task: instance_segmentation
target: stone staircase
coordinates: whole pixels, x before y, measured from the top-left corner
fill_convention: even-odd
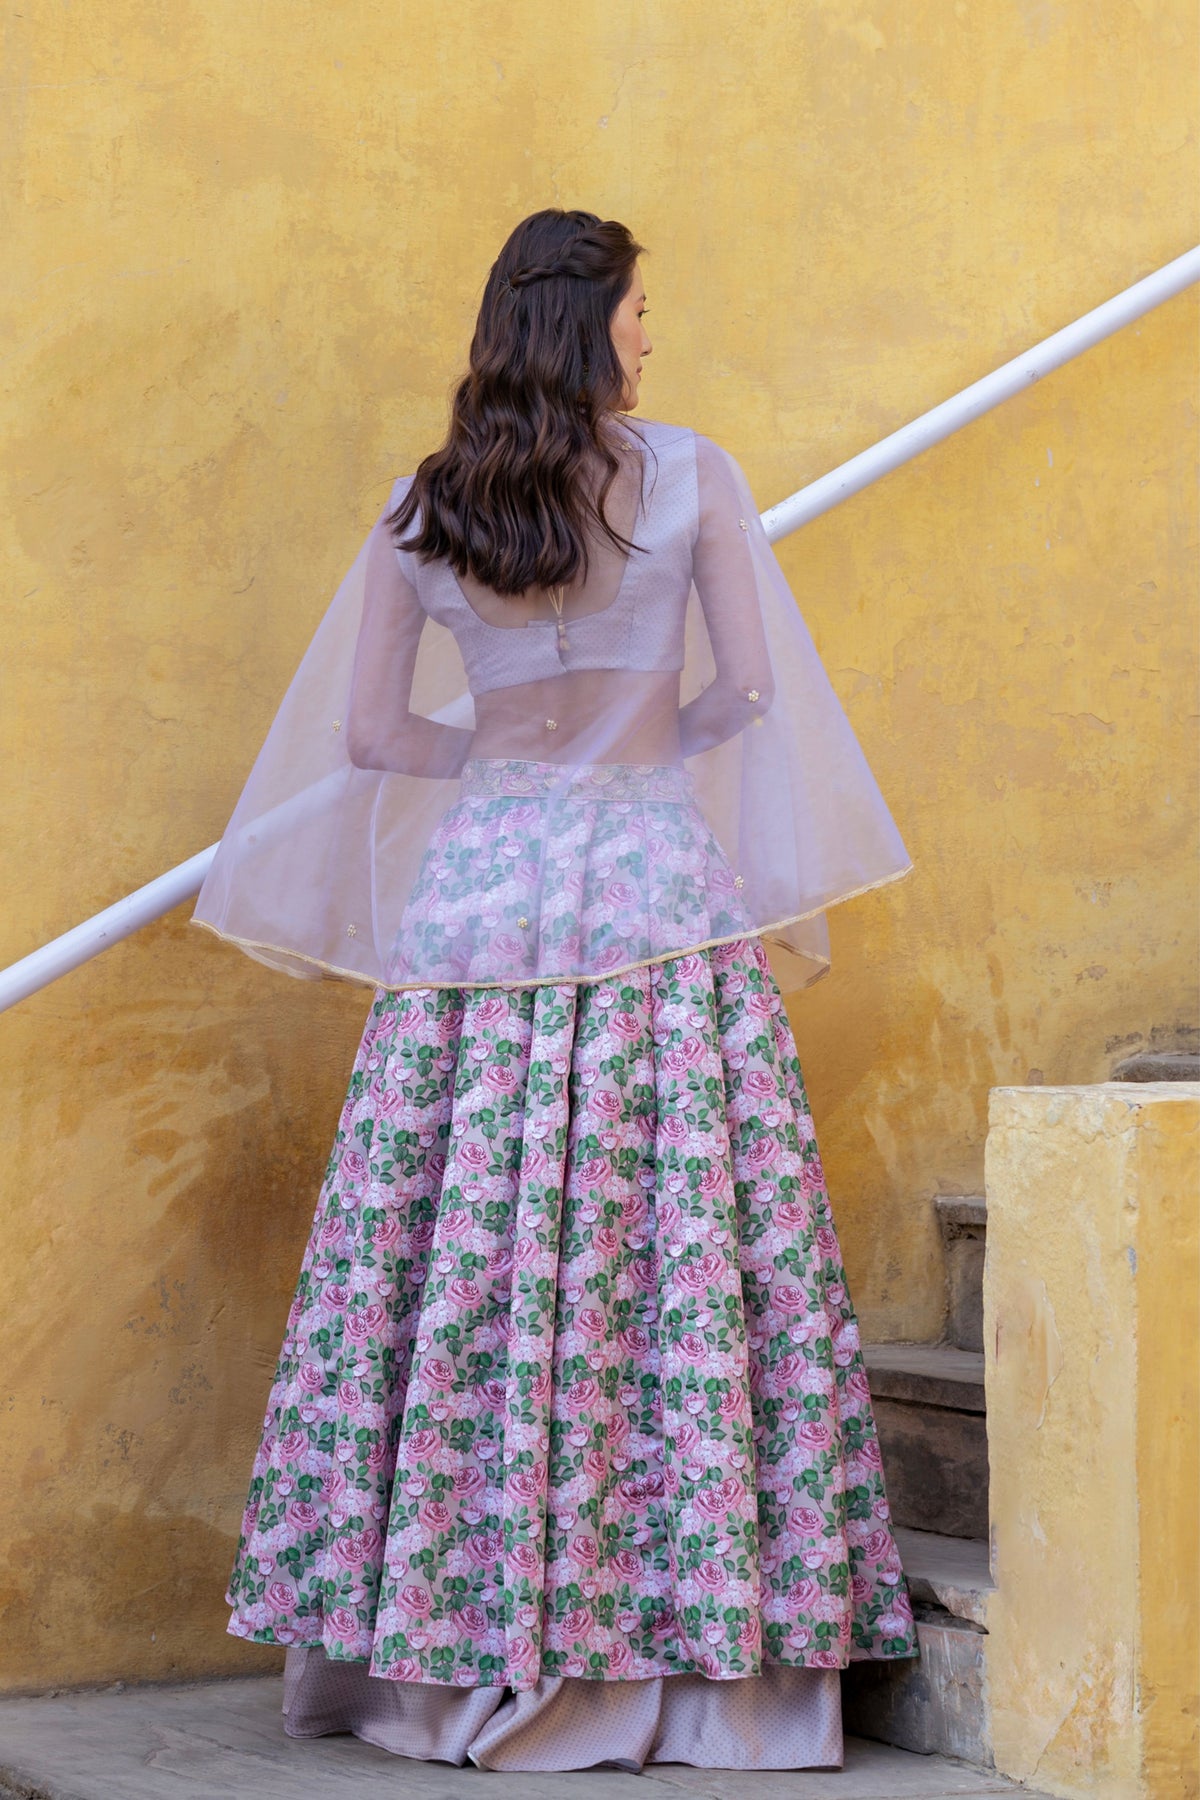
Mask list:
[[[945,1338],[938,1344],[892,1343],[863,1345],[896,1535],[912,1596],[921,1658],[898,1663],[852,1663],[843,1675],[843,1716],[847,1732],[914,1751],[958,1758],[984,1769],[994,1768],[985,1691],[985,1661],[989,1597],[996,1591],[990,1574],[988,1497],[989,1481],[983,1346],[983,1280],[987,1223],[986,1199],[980,1196],[939,1196],[934,1199],[945,1259],[947,1302]],[[1113,1064],[1109,1080],[1116,1082],[1200,1081],[1200,1031],[1177,1025],[1162,1043],[1154,1041]]]
[[[958,1757],[984,1769],[993,1767],[983,1689],[988,1597],[993,1590],[988,1555],[988,1469],[982,1328],[982,1284],[987,1205],[981,1197],[939,1196],[935,1202],[945,1251],[948,1298],[946,1341],[936,1344],[868,1344],[864,1348],[894,1525],[913,1600],[921,1658],[898,1663],[853,1663],[842,1678],[845,1730],[914,1751]]]

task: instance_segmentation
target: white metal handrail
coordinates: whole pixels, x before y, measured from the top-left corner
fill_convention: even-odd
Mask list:
[[[761,517],[770,541],[776,542],[910,460],[1055,369],[1200,280],[1200,246],[1185,253],[768,510]],[[216,853],[215,844],[0,972],[0,1011],[5,1010],[197,894]]]

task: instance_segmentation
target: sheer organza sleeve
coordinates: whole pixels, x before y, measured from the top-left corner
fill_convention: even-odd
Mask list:
[[[680,708],[682,752],[687,756],[726,741],[770,709],[776,691],[749,533],[763,534],[757,511],[746,504],[732,459],[710,439],[696,437],[698,531],[693,553],[693,580],[703,616],[712,659],[713,677],[701,693]]]
[[[685,758],[706,816],[731,863],[744,912],[767,941],[784,992],[808,985],[830,967],[826,907],[907,873],[910,859],[844,710],[827,676],[795,597],[768,540],[745,476],[733,457],[710,440],[696,436],[697,530],[693,554],[693,590],[680,718]]]
[[[368,536],[364,568],[362,614],[354,656],[347,725],[347,753],[355,768],[425,777],[457,776],[469,753],[472,732],[431,719],[411,710],[413,682],[422,632],[427,622],[406,557],[397,550],[387,519],[400,497],[399,485]]]

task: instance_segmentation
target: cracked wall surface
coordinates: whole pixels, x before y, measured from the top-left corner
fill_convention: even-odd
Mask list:
[[[352,0],[335,7],[29,0],[2,24],[5,279],[0,534],[7,621],[0,728],[6,873],[0,956],[13,960],[215,840],[318,618],[393,480],[438,440],[490,257],[521,215],[556,200],[626,219],[650,248],[646,414],[695,424],[738,456],[765,508],[1178,254],[1198,236],[1188,124],[1196,23],[1184,0],[982,8],[924,0],[694,7],[680,0],[451,8]],[[1171,1044],[1196,1018],[1194,835],[1196,294],[1173,301],[788,540],[780,558],[916,864],[906,880],[833,911],[833,973],[791,1008],[863,1331],[874,1338],[936,1337],[945,1298],[932,1195],[979,1190],[990,1086],[1103,1079],[1112,1045]],[[0,1019],[4,1138],[3,1403],[11,1503],[0,1577],[0,1681],[10,1687],[263,1666],[270,1653],[225,1640],[222,1595],[270,1371],[366,1005],[357,991],[288,981],[189,929],[184,907]]]

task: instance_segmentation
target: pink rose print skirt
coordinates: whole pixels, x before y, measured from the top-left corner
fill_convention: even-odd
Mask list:
[[[911,1606],[892,1530],[866,1373],[793,1035],[760,940],[745,938],[589,984],[377,992],[353,1070],[268,1405],[229,1593],[233,1634],[356,1668],[372,1682],[542,1693],[562,1677],[612,1685],[681,1675],[709,1684],[918,1654]]]

